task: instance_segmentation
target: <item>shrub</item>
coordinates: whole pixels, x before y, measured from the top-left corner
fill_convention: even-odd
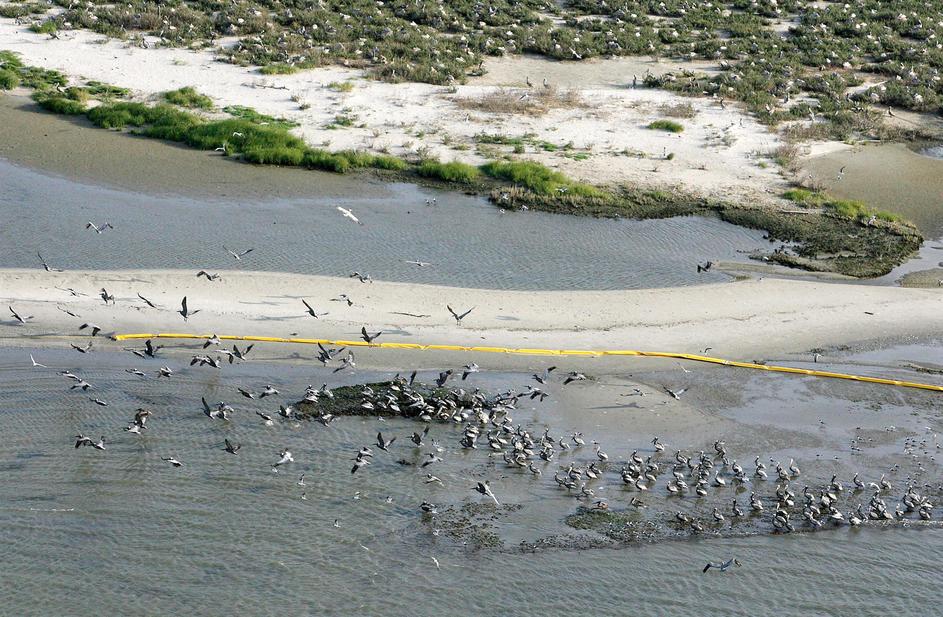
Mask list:
[[[482,166],[481,170],[490,177],[517,183],[536,193],[546,195],[557,193],[567,193],[584,196],[603,196],[603,191],[589,185],[574,182],[563,174],[552,170],[539,163],[531,161],[492,161]]]
[[[200,93],[192,87],[188,86],[175,90],[164,93],[163,97],[169,103],[188,108],[209,109],[213,108],[213,102],[211,98]]]
[[[29,28],[33,33],[48,34],[57,32],[59,28],[57,23],[53,20],[48,20],[44,22],[32,24]]]
[[[439,179],[450,182],[472,183],[480,177],[480,173],[479,169],[471,165],[455,161],[447,163],[443,163],[434,159],[424,159],[416,170],[420,176]]]
[[[662,119],[651,122],[648,126],[649,129],[665,131],[675,133],[681,133],[684,129],[683,125],[674,121],[665,119]]]
[[[332,82],[327,84],[327,88],[337,92],[351,92],[354,88],[354,84],[348,81],[343,82]]]
[[[87,109],[84,103],[62,96],[53,96],[42,93],[38,93],[34,97],[34,99],[40,107],[48,111],[59,114],[72,115],[77,115],[84,114]]]
[[[20,80],[17,74],[8,69],[0,69],[0,90],[11,90],[15,88],[20,84]]]
[[[264,75],[283,75],[292,74],[298,72],[299,68],[294,65],[283,63],[277,63],[260,67],[258,72]]]

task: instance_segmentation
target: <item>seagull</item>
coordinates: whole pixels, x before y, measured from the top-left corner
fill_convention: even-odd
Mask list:
[[[566,379],[563,381],[563,385],[566,385],[575,381],[580,381],[588,379],[585,374],[578,372],[570,372]]]
[[[28,319],[29,320],[33,318],[33,316],[29,316],[23,317],[18,314],[13,308],[12,306],[8,306],[9,310],[16,321],[24,325]]]
[[[89,400],[99,406],[103,406],[104,407],[108,406],[108,403],[98,398],[93,397],[89,397]]]
[[[57,290],[68,292],[72,297],[86,296],[87,294],[75,291],[73,288],[62,288],[56,287]]]
[[[115,295],[109,294],[105,288],[102,288],[99,295],[103,300],[106,305],[110,302],[115,305]]]
[[[353,351],[349,350],[347,356],[341,359],[342,364],[338,368],[334,369],[333,373],[336,373],[342,370],[349,368],[353,369],[356,365]]]
[[[372,277],[368,274],[363,274],[357,271],[356,271],[349,275],[349,278],[357,278],[361,283],[365,283],[372,282]],[[349,305],[353,303],[348,302]]]
[[[100,227],[92,222],[87,222],[85,229],[93,229],[96,233],[100,234],[107,229],[114,229],[114,227],[108,222],[103,223]]]
[[[184,296],[181,303],[181,310],[177,311],[184,319],[186,322],[190,316],[194,315],[200,311],[200,309],[189,311],[187,304],[187,298],[188,297]]]
[[[533,379],[542,385],[544,385],[548,382],[550,377],[550,373],[556,369],[556,366],[552,366],[545,369],[542,375],[534,374],[532,376]]]
[[[260,411],[256,411],[256,414],[263,419],[264,426],[273,426],[274,422],[273,418],[269,415],[265,413]]]
[[[49,266],[41,254],[37,252],[37,255],[40,260],[41,264],[43,268],[46,272],[63,272],[63,270],[58,268],[54,268]]]
[[[78,346],[73,343],[70,343],[70,346],[77,351],[81,353],[85,354],[91,351],[92,346],[92,342],[90,340],[86,347],[82,347]]]
[[[70,387],[70,391],[79,388],[86,392],[92,385],[83,379],[79,379]]]
[[[285,449],[280,454],[280,458],[272,467],[273,471],[277,473],[278,469],[276,469],[280,466],[294,461],[292,454],[289,450]]]
[[[306,308],[308,314],[315,318],[329,314],[327,312],[319,314],[314,310],[306,300],[302,299],[302,301]]]
[[[276,395],[280,392],[271,385],[266,385],[263,391],[259,394],[259,398],[264,398],[268,396]]]
[[[90,328],[92,337],[96,336],[101,330],[101,328],[95,324],[91,323],[84,323],[78,327],[79,330],[84,330]]]
[[[210,273],[204,270],[200,270],[197,274],[197,278],[201,277],[201,276],[205,277],[208,281],[212,281],[221,280],[221,275],[217,273]]]
[[[369,344],[371,343],[382,334],[382,330],[373,335],[369,335],[365,327],[362,327],[361,333],[361,337],[365,342]]]
[[[418,260],[408,260],[404,263],[415,265],[420,268],[429,266],[432,264],[431,263]]]
[[[493,493],[489,485],[488,481],[481,482],[479,481],[473,489],[481,494],[489,497],[493,499],[496,505],[500,505],[500,504]]]
[[[145,350],[127,349],[137,356],[144,359],[149,358],[155,358],[157,351],[163,348],[163,345],[154,346],[151,339],[147,339],[145,342]]]
[[[137,296],[150,307],[155,309],[158,308],[153,302],[143,296],[139,293],[137,293]]]
[[[180,467],[184,464],[183,463],[173,457],[161,457],[161,460],[168,462],[175,467]]]
[[[464,366],[464,370],[461,379],[464,381],[471,374],[480,372],[480,366],[476,363],[472,363]]]
[[[391,438],[393,439],[385,440],[382,435],[382,432],[378,432],[377,437],[377,445],[380,450],[387,451],[389,447],[396,441],[396,437]]]
[[[166,377],[168,378],[174,374],[174,371],[167,366],[164,366],[159,368],[157,375],[158,378],[162,377]]]
[[[354,215],[352,211],[346,208],[337,205],[337,210],[345,217],[360,225],[364,224]]]
[[[341,294],[336,298],[332,298],[331,301],[335,301],[346,302],[349,308],[354,305],[353,301],[345,294]]]
[[[684,388],[677,390],[672,390],[666,386],[663,386],[665,392],[677,400],[680,400],[681,396],[688,388]]]
[[[736,558],[732,558],[719,564],[717,564],[710,562],[703,568],[702,572],[705,573],[712,568],[718,568],[721,572],[725,572],[733,566],[739,567],[742,565]]]
[[[477,307],[473,307],[462,313],[458,314],[450,307],[452,306],[447,305],[447,309],[456,321],[457,325],[461,325],[463,318],[472,312]]]
[[[252,252],[255,248],[251,248],[238,253],[229,249],[223,244],[224,251],[225,249],[235,260],[240,261],[242,257]]]
[[[104,436],[101,436],[98,442],[93,442],[91,438],[90,438],[81,434],[76,436],[75,448],[79,448],[85,446],[89,446],[99,450],[104,450],[106,449],[104,444],[105,440]]]
[[[32,367],[35,367],[48,368],[46,365],[36,362],[32,354],[29,355],[32,365]]]
[[[225,438],[225,446],[224,450],[229,453],[233,454],[237,454],[239,449],[241,449],[241,444],[235,444],[231,442],[228,438]]]
[[[220,338],[214,333],[211,337],[209,337],[203,345],[203,350],[212,345],[220,346],[221,342]]]
[[[146,377],[146,373],[137,369],[131,368],[127,368],[129,369],[125,369],[125,372],[141,377]]]
[[[215,368],[219,369],[221,368],[219,359],[205,355],[196,355],[192,357],[190,363],[190,367],[198,363],[200,366],[209,365]]]
[[[77,314],[69,310],[57,305],[57,309],[72,317],[76,318],[80,318],[81,317]]]

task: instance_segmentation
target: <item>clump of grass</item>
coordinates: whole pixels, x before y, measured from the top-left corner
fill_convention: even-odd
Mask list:
[[[92,96],[101,99],[126,98],[131,94],[129,89],[116,86],[97,81],[88,81],[84,89]]]
[[[666,131],[673,133],[681,133],[684,129],[683,125],[675,121],[664,119],[660,119],[650,123],[648,126],[649,129]]]
[[[785,199],[802,205],[813,206],[822,206],[828,199],[821,193],[804,188],[793,188],[786,191],[783,195]]]
[[[493,161],[481,166],[481,171],[493,178],[512,182],[540,195],[548,195],[564,193],[589,197],[603,196],[604,192],[597,188],[589,185],[575,182],[561,173],[554,171],[539,163],[532,161]]]
[[[659,113],[663,116],[667,117],[688,118],[693,118],[696,114],[696,110],[690,103],[684,102],[685,103],[670,104],[666,103],[659,106]]]
[[[515,137],[497,134],[478,133],[473,138],[476,143],[485,144],[510,145],[522,145],[526,142],[523,137]]]
[[[443,163],[434,159],[424,159],[419,165],[416,170],[419,175],[425,177],[438,179],[450,182],[471,183],[479,179],[481,172],[479,169],[471,165],[455,161],[447,163]]]
[[[199,92],[191,86],[187,86],[171,91],[165,92],[162,97],[169,103],[183,107],[197,109],[201,109],[208,110],[213,108],[213,102],[211,98]]]
[[[343,92],[345,93],[350,92],[354,89],[354,85],[351,81],[339,82],[334,81],[327,84],[327,88],[336,92]]]
[[[775,163],[785,170],[791,173],[796,173],[800,168],[800,156],[801,152],[799,147],[795,144],[791,143],[787,143],[778,147],[773,151],[772,156]]]
[[[32,32],[42,34],[49,34],[57,32],[59,29],[58,23],[54,20],[48,20],[41,23],[33,23],[29,28]]]
[[[20,83],[20,78],[16,73],[8,69],[0,69],[0,90],[11,90],[17,87]]]
[[[292,64],[282,63],[274,63],[259,68],[259,73],[266,75],[285,75],[297,73],[300,69],[298,66]]]
[[[282,118],[278,118],[257,112],[255,109],[245,106],[236,105],[223,107],[223,111],[234,117],[258,124],[267,125],[275,125],[287,128],[298,126],[298,123]]]
[[[541,88],[530,91],[511,90],[503,88],[489,92],[477,97],[465,97],[456,99],[456,103],[460,108],[500,114],[543,115],[552,109],[587,107],[586,103],[577,90],[560,90],[553,87]]]
[[[835,199],[820,191],[814,191],[803,188],[794,188],[786,191],[783,195],[786,199],[808,207],[819,207],[837,217],[856,220],[860,222],[868,222],[873,218],[889,222],[901,222],[902,218],[892,213],[871,208],[863,202],[856,200],[849,200]]]
[[[86,105],[81,101],[75,100],[67,97],[40,92],[35,94],[33,98],[40,107],[46,110],[57,114],[72,115],[80,115],[86,113],[87,109]]]

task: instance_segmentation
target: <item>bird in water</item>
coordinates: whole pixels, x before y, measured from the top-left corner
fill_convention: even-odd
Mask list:
[[[236,455],[241,448],[241,444],[235,444],[231,442],[228,438],[225,438],[225,445],[224,450],[229,453]]]
[[[182,462],[173,457],[161,457],[161,460],[168,462],[175,467],[180,467],[184,464]]]
[[[487,480],[483,482],[479,481],[473,489],[483,495],[489,497],[493,500],[496,505],[500,505],[497,499],[493,493]]]
[[[728,560],[720,563],[708,562],[701,572],[705,573],[714,567],[722,572],[725,572],[732,567],[741,567],[742,564],[735,558],[732,558]]]
[[[272,468],[273,472],[277,473],[280,466],[290,463],[294,461],[292,454],[288,449],[284,449],[279,453],[280,459],[274,463]]]

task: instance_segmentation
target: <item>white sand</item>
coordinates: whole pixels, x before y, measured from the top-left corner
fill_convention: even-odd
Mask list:
[[[695,352],[712,346],[711,354],[732,359],[778,358],[807,353],[810,349],[871,340],[943,333],[943,322],[939,318],[943,291],[772,279],[683,288],[627,291],[515,292],[455,288],[379,282],[363,284],[356,280],[273,273],[225,272],[223,281],[210,283],[188,271],[142,271],[46,273],[34,270],[0,270],[0,306],[5,307],[0,327],[3,344],[22,344],[24,335],[59,334],[79,337],[77,326],[86,320],[99,324],[105,332],[177,332],[357,339],[361,327],[386,331],[381,341],[461,344],[535,348],[618,349]],[[190,308],[202,310],[187,323],[176,313],[183,295],[188,295]],[[447,303],[459,311],[475,307],[462,326],[457,326],[446,310]],[[5,306],[13,305],[20,314],[36,316],[26,326],[13,323]],[[116,306],[105,306],[96,294],[102,286],[118,297]],[[330,315],[316,319],[306,315],[301,298]],[[356,302],[353,307],[329,300],[345,292]],[[136,297],[137,292],[162,306],[159,310],[148,308]],[[55,287],[71,287],[90,296],[75,298]],[[73,319],[57,309],[57,305],[81,315]],[[396,316],[396,310],[430,317]],[[29,342],[43,345],[42,337]]]
[[[415,83],[387,84],[364,78],[362,72],[340,68],[322,68],[284,76],[263,76],[253,69],[214,61],[212,52],[133,47],[86,31],[64,31],[58,41],[32,32],[8,19],[0,19],[0,48],[19,52],[26,63],[60,70],[77,79],[103,81],[132,89],[140,100],[183,86],[195,86],[219,105],[248,105],[263,113],[288,118],[301,124],[295,131],[312,145],[337,149],[356,148],[401,155],[427,152],[442,159],[480,163],[492,157],[475,152],[474,134],[484,133],[517,136],[530,132],[535,140],[562,146],[572,142],[575,153],[587,153],[589,158],[581,161],[565,157],[562,151],[548,152],[531,145],[524,156],[560,170],[577,179],[599,184],[638,183],[648,187],[680,187],[691,193],[751,201],[771,201],[787,186],[766,155],[780,144],[777,137],[731,104],[724,109],[710,99],[680,97],[664,91],[629,88],[634,74],[641,80],[646,69],[661,74],[673,66],[636,59],[560,63],[531,58],[492,59],[493,73],[451,92],[447,88]],[[456,107],[455,98],[476,97],[508,85],[516,88],[510,96],[520,96],[527,76],[539,87],[544,77],[557,86],[578,88],[589,108],[554,110],[540,118],[466,111]],[[646,124],[661,117],[659,106],[692,103],[697,113],[693,119],[679,119],[686,128],[681,135],[647,129]],[[355,127],[330,130],[325,127],[339,114],[356,117]],[[352,81],[354,90],[346,94],[326,88],[330,82]],[[674,153],[674,160],[665,160],[665,153]],[[300,101],[311,106],[301,111]]]

